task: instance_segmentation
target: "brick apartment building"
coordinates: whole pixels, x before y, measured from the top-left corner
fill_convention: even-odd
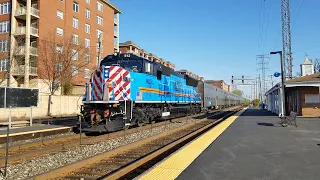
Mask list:
[[[149,53],[145,50],[141,48],[135,43],[131,41],[127,41],[119,44],[120,52],[123,53],[132,53],[138,55],[142,57],[144,57],[152,61],[162,61],[166,62],[165,60],[156,56],[155,54]]]
[[[121,54],[122,53],[132,53],[150,60],[150,61],[154,61],[162,64],[173,69],[175,69],[175,65],[172,63],[163,59],[164,58],[160,58],[156,55],[152,53],[147,52],[145,49],[140,48],[137,44],[132,41],[127,41],[119,44]],[[195,78],[199,80],[204,80],[201,77],[193,73],[186,70],[180,70],[179,72],[183,74],[186,74]]]
[[[204,82],[206,82],[212,85],[222,89],[228,92],[230,92],[230,85],[226,84],[223,80],[207,80]]]
[[[78,44],[83,43],[84,48],[89,48],[90,55],[86,56],[88,63],[82,72],[75,72],[72,79],[74,84],[82,84],[88,81],[92,70],[98,63],[97,59],[98,55],[98,38],[102,33],[102,57],[115,52],[119,52],[119,18],[120,10],[113,4],[106,0],[10,0],[0,0],[0,42],[1,64],[0,75],[7,71],[8,65],[8,59],[13,59],[10,78],[11,86],[24,87],[34,87],[39,88],[39,67],[37,62],[42,60],[38,57],[39,42],[44,41],[50,36],[50,32],[58,39],[64,39],[71,37],[74,44]],[[19,52],[17,55],[10,47],[14,47],[18,46]],[[1,85],[6,85],[6,77],[1,83]],[[18,42],[21,38],[24,39],[24,43]],[[19,61],[14,59],[19,55]]]

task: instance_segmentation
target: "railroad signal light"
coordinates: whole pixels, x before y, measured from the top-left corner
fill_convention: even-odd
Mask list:
[[[233,85],[233,82],[234,76],[232,76],[231,84],[232,83]]]
[[[244,83],[244,76],[242,74],[242,83]]]

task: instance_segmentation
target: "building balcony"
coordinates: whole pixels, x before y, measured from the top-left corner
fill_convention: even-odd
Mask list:
[[[114,18],[114,26],[117,26],[118,24],[118,19],[116,18]]]
[[[114,44],[114,49],[117,49],[117,44]]]
[[[20,56],[25,55],[27,51],[26,50],[25,46],[20,46],[19,45],[18,50],[16,55]],[[38,56],[38,48],[34,47],[30,47],[29,51],[30,55],[34,56]]]
[[[31,27],[30,30],[30,35],[32,36],[39,37],[39,29],[34,27]]]
[[[25,74],[25,65],[18,65],[14,67],[13,67],[12,71],[12,75],[15,76],[24,76]],[[29,66],[29,75],[32,76],[37,76],[37,67],[35,67]]]
[[[115,29],[114,32],[114,38],[118,38],[118,33]]]
[[[18,36],[21,35],[25,35],[26,33],[26,27],[17,27],[17,28],[14,35]],[[32,27],[30,27],[30,35],[35,37],[39,37],[39,29]]]
[[[26,20],[27,12],[27,11],[26,7],[19,7],[15,12],[15,17],[23,20]],[[31,7],[31,13],[30,11],[31,18],[32,20],[40,18],[39,17],[39,10],[35,8]]]

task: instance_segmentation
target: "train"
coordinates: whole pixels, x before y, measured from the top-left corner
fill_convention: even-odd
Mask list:
[[[77,124],[79,129],[81,125],[82,132],[101,132],[99,133],[112,132],[129,128],[133,126],[142,126],[145,124],[199,113],[209,109],[216,109],[231,106],[239,105],[244,102],[244,98],[235,95],[189,75],[183,72],[174,70],[174,69],[163,64],[131,53],[117,53],[108,55],[100,62],[100,66],[92,73],[90,80],[85,87],[85,92],[83,98],[83,104],[80,109],[81,115],[81,123]]]

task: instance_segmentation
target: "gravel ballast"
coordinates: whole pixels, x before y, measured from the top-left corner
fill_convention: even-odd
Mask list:
[[[126,136],[118,137],[113,139],[109,139],[105,141],[90,145],[82,145],[84,146],[49,155],[38,158],[34,158],[26,161],[20,164],[16,164],[8,167],[7,175],[8,173],[7,179],[15,179],[13,180],[24,179],[30,177],[52,170],[75,162],[104,152],[109,151],[118,147],[123,146],[130,143],[138,141],[145,138],[150,137],[168,130],[188,124],[199,120],[191,118],[187,119],[180,122],[169,122],[162,126],[157,127],[153,127],[152,129],[143,130],[132,134],[127,134]],[[2,176],[0,179],[4,179]]]

